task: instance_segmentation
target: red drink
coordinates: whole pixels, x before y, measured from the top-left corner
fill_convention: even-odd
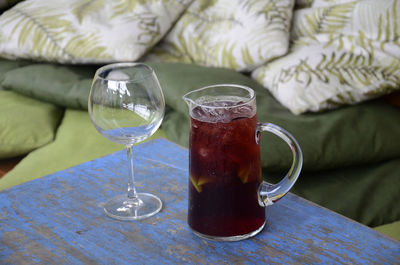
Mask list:
[[[190,160],[189,200],[188,223],[193,230],[204,235],[219,237],[228,237],[248,234],[262,227],[265,222],[265,209],[258,204],[258,189],[262,180],[261,173],[259,145],[255,141],[255,133],[257,120],[254,100],[254,107],[247,104],[239,105],[229,101],[218,101],[208,104],[210,108],[198,106],[191,110]],[[224,105],[228,108],[220,108]]]

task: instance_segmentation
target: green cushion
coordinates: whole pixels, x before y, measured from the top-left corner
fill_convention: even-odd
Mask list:
[[[375,230],[391,237],[400,241],[400,221],[397,221],[392,223],[380,226],[374,228]]]
[[[13,157],[26,154],[31,151],[37,148],[47,144],[53,140],[58,124],[63,112],[62,109],[52,104],[43,102],[20,95],[10,91],[0,90],[0,159]]]
[[[26,61],[11,61],[0,59],[0,83],[3,81],[5,73],[6,73],[14,69],[25,66],[30,64],[32,64]]]
[[[228,69],[205,67],[190,64],[170,63],[152,63],[162,86],[168,108],[165,120],[170,120],[169,115],[180,115],[167,132],[172,140],[186,146],[188,142],[188,109],[181,96],[189,91],[206,85],[220,83],[234,83],[246,85],[252,87],[257,93],[258,116],[260,121],[266,121],[276,123],[289,131],[297,138],[304,152],[304,169],[311,171],[380,162],[390,159],[400,157],[400,142],[397,137],[400,133],[400,123],[396,121],[400,114],[400,109],[390,105],[381,100],[374,100],[328,112],[313,114],[294,115],[276,101],[262,85],[244,75]],[[60,66],[49,64],[33,64],[6,72],[2,84],[5,88],[67,107],[86,109],[91,80],[97,66],[87,67]],[[280,171],[288,168],[291,163],[290,153],[287,146],[272,135],[264,134],[263,139],[263,166],[271,171]],[[168,124],[161,125],[166,128]]]
[[[82,66],[70,67],[65,67],[60,65],[44,64],[28,64],[17,68],[8,70],[3,76],[2,86],[6,88],[11,88],[15,91],[24,95],[54,103],[61,106],[74,108],[85,109],[87,108],[88,97],[93,75],[93,67]],[[66,98],[68,103],[69,104],[65,104]]]
[[[91,122],[87,111],[67,109],[57,132],[55,140],[51,143],[30,153],[18,164],[0,180],[0,190],[56,172],[111,153],[123,149],[123,145],[114,143],[108,140],[98,133]],[[164,137],[163,131],[158,131],[150,139],[157,137]]]
[[[372,163],[368,165],[352,166],[344,168],[320,171],[316,172],[308,171],[303,171],[293,188],[293,192],[302,197],[317,203],[322,206],[369,226],[375,226],[400,220],[400,209],[397,204],[400,200],[400,179],[398,173],[400,170],[400,158],[378,163]],[[281,178],[283,174],[274,177],[265,171],[265,178],[269,181],[275,183]]]

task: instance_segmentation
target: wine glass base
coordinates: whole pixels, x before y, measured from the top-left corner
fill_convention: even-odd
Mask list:
[[[140,203],[132,203],[132,201],[129,201],[126,194],[119,195],[111,199],[105,203],[104,208],[105,213],[110,217],[115,219],[122,220],[138,220],[147,218],[154,215],[160,211],[162,207],[162,203],[160,199],[156,196],[148,193],[137,193]]]

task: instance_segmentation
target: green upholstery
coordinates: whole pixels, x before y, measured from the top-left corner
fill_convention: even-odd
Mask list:
[[[377,231],[387,235],[400,241],[400,221],[399,221],[373,228]]]
[[[23,155],[51,142],[54,138],[57,127],[64,110],[52,104],[43,102],[26,97],[10,91],[0,90],[0,159],[13,157]]]
[[[369,101],[359,105],[347,107],[332,111],[315,114],[294,115],[275,100],[268,91],[255,81],[244,75],[228,69],[205,67],[190,64],[172,63],[153,63],[152,65],[162,85],[168,109],[167,114],[182,116],[175,117],[177,124],[172,127],[171,134],[180,134],[180,139],[171,135],[171,139],[183,145],[187,145],[188,125],[188,113],[186,105],[180,97],[189,91],[206,85],[220,83],[234,83],[246,85],[251,87],[257,92],[258,112],[258,120],[276,123],[291,132],[300,143],[305,154],[305,170],[314,171],[380,162],[400,157],[400,143],[397,139],[400,134],[400,124],[393,121],[400,115],[400,110],[386,103],[382,100]],[[87,109],[87,98],[90,87],[91,79],[98,66],[87,67],[77,66],[63,66],[48,64],[31,64],[4,73],[4,80],[1,85],[6,88],[28,96],[44,100],[69,108]],[[286,146],[272,136],[266,134],[264,138],[265,154],[263,161],[263,166],[273,171],[285,170],[290,166],[291,158]],[[33,81],[33,76],[41,76]],[[267,142],[271,147],[267,147]]]
[[[3,72],[3,77],[2,86],[6,88],[12,88],[12,90],[30,97],[51,102],[58,105],[81,109],[87,107],[88,96],[93,75],[93,67],[78,66],[70,68],[58,65],[44,64],[26,64],[16,68],[11,68],[10,61],[0,61],[0,65],[8,66],[10,69]],[[68,104],[65,106],[65,98],[68,98]]]
[[[123,145],[114,143],[108,140],[98,133],[91,122],[87,111],[67,109],[62,122],[59,127],[54,141],[51,143],[28,154],[19,164],[2,178],[0,180],[0,189],[8,188],[18,184],[50,174],[79,164],[114,152],[125,148]],[[164,136],[162,131],[158,131],[151,139],[155,137],[160,137]]]

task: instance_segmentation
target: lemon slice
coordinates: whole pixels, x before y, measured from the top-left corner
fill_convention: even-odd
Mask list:
[[[202,191],[202,185],[206,184],[207,183],[208,183],[213,181],[209,178],[205,177],[200,177],[196,180],[194,177],[190,176],[190,180],[192,184],[199,193]]]
[[[250,171],[250,165],[247,165],[240,167],[238,172],[238,176],[242,182],[244,184],[248,182],[249,175]]]

